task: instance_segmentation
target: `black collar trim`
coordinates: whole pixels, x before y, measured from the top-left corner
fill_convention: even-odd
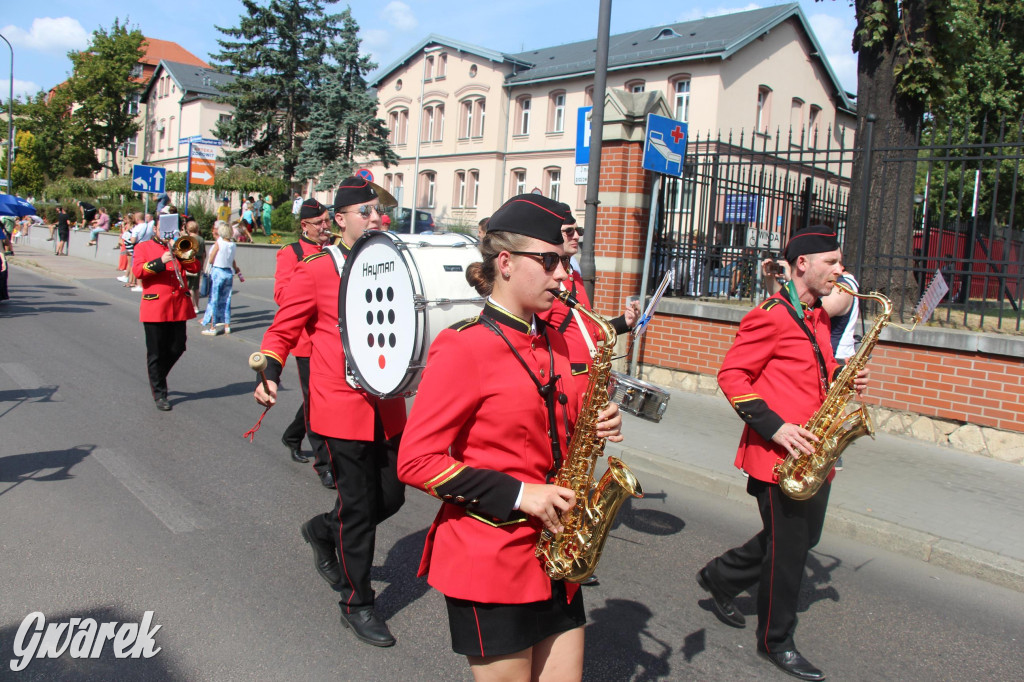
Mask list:
[[[487,301],[481,314],[486,317],[523,334],[530,334],[532,326],[530,322],[521,319]],[[541,328],[542,322],[538,319],[538,333],[541,333]]]

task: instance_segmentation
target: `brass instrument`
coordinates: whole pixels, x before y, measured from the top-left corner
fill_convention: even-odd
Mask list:
[[[814,496],[827,479],[837,460],[849,444],[863,435],[874,437],[874,427],[866,407],[862,405],[847,413],[848,405],[856,396],[853,382],[858,373],[865,367],[884,327],[889,324],[892,311],[891,300],[879,293],[860,294],[838,282],[834,286],[856,298],[875,300],[882,306],[882,311],[867,334],[863,337],[860,347],[849,359],[829,389],[824,402],[804,427],[819,438],[812,454],[790,453],[782,463],[776,465],[775,469],[782,492],[792,499],[805,500]]]
[[[339,247],[343,244],[343,237],[340,233],[336,232],[330,232],[330,238],[327,245]]]
[[[608,457],[608,468],[598,484],[594,486],[594,470],[597,459],[603,454],[605,441],[596,436],[596,426],[599,414],[609,403],[608,389],[612,358],[617,335],[610,323],[602,317],[581,307],[569,291],[551,291],[567,305],[594,322],[602,330],[603,338],[589,374],[589,380],[582,407],[567,453],[553,483],[573,490],[577,502],[570,511],[562,515],[563,529],[558,535],[544,529],[536,546],[535,555],[542,559],[546,573],[552,578],[576,583],[583,582],[593,574],[617,512],[628,497],[643,498],[642,488],[633,473],[618,458]]]
[[[183,260],[192,260],[198,250],[198,241],[190,235],[183,235],[174,240],[170,247],[170,251],[175,260],[173,264],[173,269],[181,287],[187,289],[187,285],[181,273],[181,269],[178,261]]]

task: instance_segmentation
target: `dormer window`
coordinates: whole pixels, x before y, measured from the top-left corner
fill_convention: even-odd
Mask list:
[[[662,39],[671,38],[682,37],[676,31],[668,27],[663,29],[655,36],[653,40],[658,40]]]

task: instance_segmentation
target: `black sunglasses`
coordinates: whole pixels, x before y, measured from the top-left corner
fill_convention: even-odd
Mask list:
[[[563,228],[562,232],[568,237],[571,238],[574,231],[580,237],[584,236],[584,227],[569,227]]]
[[[515,251],[510,251],[509,254],[535,257],[539,257],[546,273],[550,273],[554,271],[560,262],[568,274],[570,270],[570,262],[571,256],[565,255],[561,255],[555,252],[537,252]]]

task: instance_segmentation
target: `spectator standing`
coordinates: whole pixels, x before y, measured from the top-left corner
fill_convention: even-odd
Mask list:
[[[231,226],[219,221],[214,225],[218,238],[209,254],[211,281],[210,294],[202,324],[208,327],[201,332],[203,335],[214,336],[222,333],[230,335],[230,309],[233,278],[234,274],[238,274],[240,281],[245,281],[234,259],[236,245],[231,239],[232,233]]]
[[[303,201],[302,197],[300,193],[295,193],[292,205],[292,213],[298,220]]]
[[[237,241],[251,241],[251,235],[254,229],[254,220],[253,201],[251,197],[246,200],[246,201],[243,207],[241,218],[242,225],[246,232],[245,238]]]
[[[256,228],[262,229],[263,206],[264,202],[261,194],[257,193],[252,207],[254,219],[254,224]]]
[[[478,222],[478,233],[477,231],[478,240],[482,242],[484,237],[486,234],[490,217],[485,217]]]
[[[56,227],[58,235],[58,240],[55,255],[67,255],[67,248],[69,237],[70,227],[67,213],[63,207],[59,206],[56,208],[57,214]]]
[[[117,280],[125,284],[125,286],[132,286],[128,284],[131,274],[129,271],[131,266],[131,255],[129,251],[129,246],[131,238],[131,231],[133,223],[131,213],[120,222],[120,237],[119,241],[120,253],[118,267],[118,272],[126,272],[127,274],[118,276]]]
[[[97,237],[98,233],[109,231],[110,227],[110,217],[105,208],[101,207],[98,210],[98,214],[93,222],[93,228],[90,232],[90,240],[87,244],[91,246],[96,244]]]
[[[271,233],[271,229],[273,205],[273,200],[272,195],[268,194],[264,199],[262,206],[262,226],[264,235],[269,237]]]
[[[0,219],[0,251],[4,251],[8,255],[14,255],[12,243],[13,235],[16,229],[16,220],[14,216],[2,216]]]
[[[154,232],[151,220],[152,216],[148,214],[135,213],[135,224],[132,229],[131,238],[130,242],[132,247],[129,251],[131,255],[132,265],[132,276],[129,284],[132,291],[137,293],[142,292],[143,288],[139,283],[135,270],[135,262],[134,247],[147,241],[153,237]]]
[[[217,220],[227,223],[230,223],[231,213],[230,200],[229,196],[225,195],[222,200],[222,204],[218,207],[217,214]]]

